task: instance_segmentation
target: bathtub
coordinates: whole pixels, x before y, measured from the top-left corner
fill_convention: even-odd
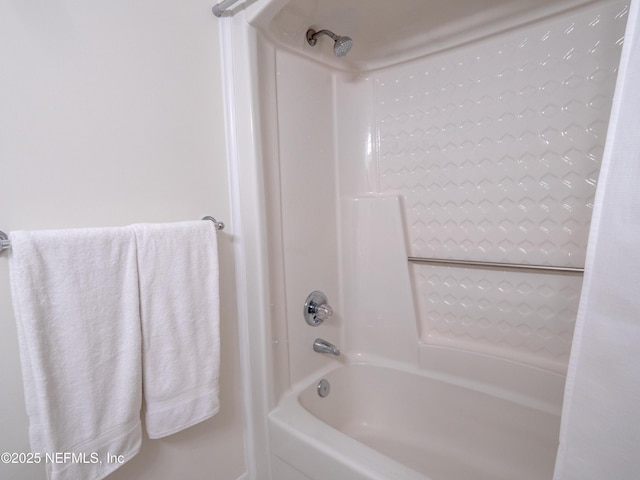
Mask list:
[[[551,386],[544,398],[532,390],[510,388],[499,381],[483,383],[433,371],[415,371],[371,364],[348,364],[316,377],[287,394],[269,416],[269,427],[274,466],[274,479],[293,479],[448,480],[551,480],[558,441],[562,379],[556,375],[525,367],[520,368],[518,383],[522,385],[544,382]],[[330,382],[330,393],[325,397],[319,396],[317,385],[322,378]]]

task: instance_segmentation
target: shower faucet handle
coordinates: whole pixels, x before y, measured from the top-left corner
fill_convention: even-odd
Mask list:
[[[325,294],[319,291],[315,291],[309,294],[305,302],[303,312],[306,323],[312,326],[318,326],[327,318],[333,315],[333,309],[328,304],[328,300]]]

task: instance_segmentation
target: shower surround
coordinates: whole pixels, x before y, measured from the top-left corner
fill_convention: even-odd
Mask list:
[[[440,478],[435,470],[409,468],[416,462],[384,463],[395,455],[379,447],[357,447],[345,439],[353,430],[318,426],[322,415],[301,401],[324,374],[341,377],[340,369],[363,363],[408,372],[444,381],[493,396],[494,415],[504,401],[533,408],[555,418],[545,435],[556,440],[564,379],[583,277],[572,273],[472,268],[408,263],[408,256],[582,268],[628,8],[623,1],[563,2],[488,2],[483,12],[460,2],[428,11],[422,1],[388,2],[282,0],[252,4],[246,13],[256,39],[254,72],[259,108],[254,119],[260,127],[260,171],[264,182],[269,294],[272,300],[268,325],[271,391],[270,435],[274,478],[302,479],[341,473],[353,478],[382,478],[361,465],[369,459],[394,478]],[[302,318],[303,299],[313,290],[324,290],[336,314],[318,327],[309,327]],[[327,29],[353,38],[353,48],[346,57],[334,58],[329,43],[310,47],[304,38],[308,28]],[[343,356],[336,358],[312,352],[314,338],[323,337],[339,347]],[[354,448],[352,457],[313,437],[318,429],[341,447]],[[427,397],[423,409],[413,406],[414,415],[430,415]],[[554,458],[548,458],[542,472],[550,476]],[[408,396],[407,389],[380,395]],[[308,459],[321,449],[323,462]],[[487,478],[502,478],[494,470],[487,470]],[[388,13],[384,30],[375,26]]]
[[[377,156],[375,192],[401,196],[411,256],[577,267],[583,266],[592,206],[605,137],[624,21],[619,23],[619,34],[604,41],[613,21],[626,11],[625,6],[614,5],[550,20],[374,74],[373,79]],[[567,363],[581,283],[580,276],[473,270],[413,264],[412,275],[417,298],[420,338],[423,342],[486,352],[562,371]]]

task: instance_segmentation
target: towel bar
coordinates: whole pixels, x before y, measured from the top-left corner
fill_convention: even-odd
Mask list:
[[[2,231],[0,231],[0,253],[7,250],[11,247],[11,243],[7,235]],[[225,223],[217,221],[214,217],[210,216],[206,216],[201,219],[204,220],[208,220],[212,221],[215,226],[216,230],[223,230],[225,227]]]

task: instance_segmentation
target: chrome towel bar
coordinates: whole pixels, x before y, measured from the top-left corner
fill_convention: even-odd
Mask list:
[[[412,263],[417,263],[444,266],[506,270],[510,270],[525,271],[541,273],[552,273],[578,275],[584,274],[584,268],[574,267],[542,265],[519,264],[496,262],[444,259],[416,257],[408,257],[408,261]]]
[[[7,235],[2,231],[0,231],[0,253],[7,250],[11,247],[11,243]],[[218,230],[223,230],[225,227],[225,223],[217,221],[214,217],[210,216],[206,216],[201,219],[206,220],[212,221],[217,231]]]

